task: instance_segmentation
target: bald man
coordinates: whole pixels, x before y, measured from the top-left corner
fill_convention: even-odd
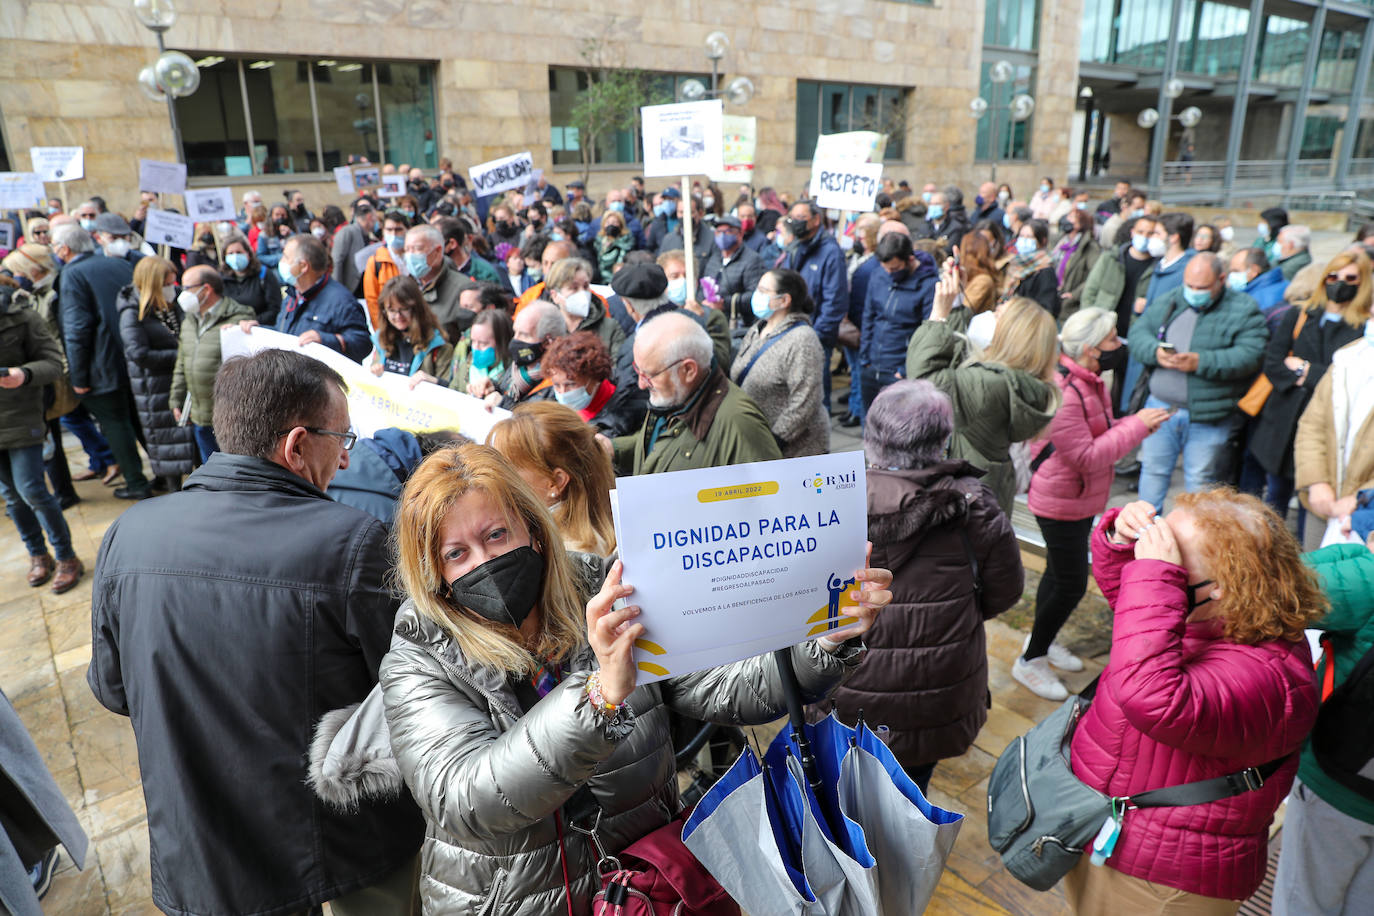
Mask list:
[[[615,464],[618,475],[656,473],[778,459],[782,457],[773,434],[759,407],[714,364],[712,339],[698,322],[679,309],[656,313],[643,320],[632,344],[639,388],[649,391],[650,410],[639,432],[613,439]]]

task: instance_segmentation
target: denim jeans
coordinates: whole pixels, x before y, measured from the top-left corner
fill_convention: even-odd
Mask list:
[[[865,367],[858,371],[859,384],[861,396],[861,419],[865,418],[868,411],[881,390],[901,379],[894,373],[869,367]]]
[[[89,410],[83,405],[78,405],[75,409],[60,418],[60,424],[77,437],[89,459],[89,469],[98,474],[103,474],[105,470],[116,462],[108,442],[97,426]]]
[[[1216,424],[1190,423],[1188,409],[1181,408],[1142,443],[1140,451],[1141,469],[1139,483],[1139,497],[1155,506],[1157,511],[1162,511],[1174,468],[1182,454],[1185,488],[1186,492],[1195,492],[1214,482],[1214,473],[1221,450],[1227,447],[1231,432],[1230,425],[1224,422]],[[1146,407],[1166,408],[1171,406],[1151,394],[1146,401]]]
[[[863,413],[861,390],[859,378],[860,374],[858,352],[857,348],[844,347],[843,351],[849,367],[851,381],[848,398],[848,412],[855,417],[861,417]]]
[[[827,418],[830,412],[832,381],[832,360],[835,347],[829,345],[823,346],[824,358],[822,375],[823,385],[823,404]]]
[[[1238,487],[1240,491],[1263,499],[1281,518],[1285,519],[1295,487],[1295,478],[1270,474],[1263,468],[1247,447],[1244,455]]]
[[[213,428],[209,426],[200,426],[191,424],[201,463],[203,464],[208,461],[211,454],[219,449]]]
[[[29,554],[35,556],[47,554],[46,534],[58,561],[75,559],[70,531],[56,497],[47,488],[42,444],[0,451],[0,489],[6,504],[6,512],[15,524]]]
[[[54,493],[61,500],[65,498],[73,500],[79,498],[75,491],[62,439],[62,428],[59,418],[48,421],[49,438],[53,444],[53,456],[45,459],[46,470]]]

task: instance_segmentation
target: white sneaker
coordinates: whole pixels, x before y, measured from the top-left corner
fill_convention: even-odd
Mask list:
[[[1047,653],[1050,665],[1063,671],[1070,672],[1082,672],[1085,666],[1081,658],[1077,656],[1065,647],[1057,642],[1052,642]],[[1022,645],[1023,653],[1028,646],[1030,637],[1028,635]]]
[[[1012,675],[1014,679],[1038,696],[1051,701],[1064,701],[1069,694],[1065,686],[1051,670],[1047,656],[1028,661],[1019,656],[1012,667]]]

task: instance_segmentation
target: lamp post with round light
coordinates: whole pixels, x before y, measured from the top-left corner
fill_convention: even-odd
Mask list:
[[[679,85],[677,94],[679,101],[690,102],[707,99],[722,98],[734,105],[745,105],[753,98],[755,88],[751,80],[744,76],[738,76],[731,80],[723,91],[718,88],[720,62],[728,51],[730,43],[728,36],[723,31],[716,31],[707,36],[705,43],[705,55],[711,63],[712,71],[709,90],[700,80],[694,78],[685,80]]]
[[[167,103],[177,162],[185,163],[185,157],[174,100],[189,96],[197,90],[200,84],[200,73],[194,61],[183,52],[166,50],[163,34],[175,23],[177,16],[173,0],[133,0],[134,13],[142,24],[155,34],[160,52],[156,63],[143,67],[138,76],[138,82],[142,91],[150,100]]]
[[[996,105],[998,92],[997,87],[1010,81],[1015,76],[1015,69],[1012,63],[1006,60],[999,60],[989,68],[989,79],[993,86],[992,92],[993,100],[992,104],[980,96],[974,98],[969,104],[969,115],[976,120],[982,119]],[[1035,110],[1035,101],[1029,94],[1021,93],[1013,96],[1007,107],[1012,122],[1019,123],[1026,121]],[[994,114],[989,125],[991,161],[991,180],[996,183],[997,162],[1000,158],[998,131],[998,118],[994,109]]]

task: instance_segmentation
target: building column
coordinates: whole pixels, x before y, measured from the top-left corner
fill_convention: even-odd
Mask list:
[[[1172,100],[1167,93],[1167,84],[1176,74],[1179,50],[1179,38],[1178,34],[1184,0],[1173,0],[1170,17],[1169,37],[1166,47],[1166,59],[1161,77],[1156,109],[1160,117],[1152,133],[1147,185],[1156,196],[1162,191],[1162,168],[1167,151],[1167,141],[1172,118]]]
[[[1296,179],[1296,170],[1305,128],[1306,112],[1315,76],[1324,29],[1326,10],[1326,0],[1319,0],[1309,32],[1310,39],[1304,62],[1303,78],[1294,110],[1284,170],[1284,201],[1286,205]]]
[[[1229,207],[1232,202],[1238,161],[1240,157],[1248,105],[1248,98],[1255,67],[1259,38],[1264,26],[1263,8],[1265,0],[1250,0],[1249,22],[1242,55],[1227,143],[1223,182],[1223,204]]]
[[[1350,167],[1358,136],[1364,92],[1374,54],[1374,18],[1367,20],[1353,82],[1349,95],[1349,106],[1339,158],[1336,179],[1336,190],[1345,190],[1348,184]]]

